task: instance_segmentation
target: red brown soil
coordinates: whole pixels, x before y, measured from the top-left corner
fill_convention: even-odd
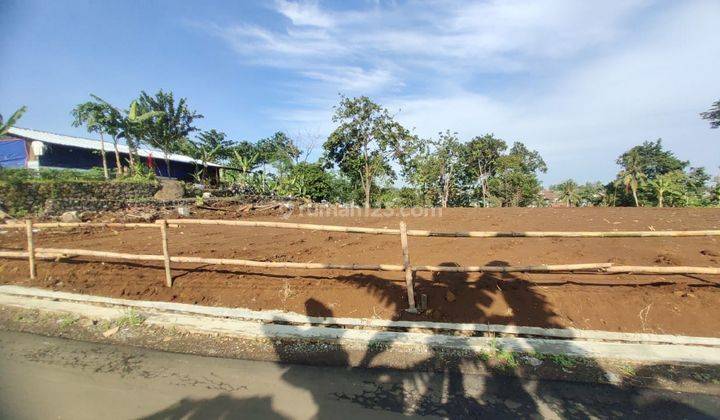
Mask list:
[[[105,296],[256,309],[276,309],[326,316],[313,308],[328,307],[334,316],[469,322],[710,336],[720,337],[720,276],[561,274],[444,274],[417,273],[416,294],[427,294],[429,311],[422,315],[408,315],[403,273],[260,269],[192,264],[174,264],[174,287],[164,288],[162,264],[100,261],[89,258],[76,258],[59,262],[39,261],[37,281],[29,281],[26,261],[0,259],[0,282]],[[713,237],[681,238],[410,238],[410,254],[412,264],[474,265],[613,262],[618,264],[719,266],[720,241]],[[274,261],[401,264],[400,242],[398,237],[278,229],[217,226],[186,226],[170,230],[170,254]],[[405,217],[409,228],[445,230],[665,230],[720,229],[720,210],[712,209],[579,208],[519,209],[445,209],[440,216]],[[36,235],[37,247],[60,247],[151,254],[162,253],[158,230],[77,229],[69,231],[42,231]],[[387,216],[383,210],[380,215],[294,215],[286,220],[293,222],[397,228],[400,216]],[[0,248],[23,248],[25,240],[21,231],[0,234]],[[246,216],[245,219],[287,221],[275,216]],[[219,217],[216,212],[204,217]]]

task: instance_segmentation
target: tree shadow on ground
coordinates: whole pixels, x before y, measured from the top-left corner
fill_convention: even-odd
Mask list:
[[[636,387],[633,379],[622,378],[613,385],[593,385],[551,381],[529,381],[513,375],[513,358],[520,358],[498,348],[498,354],[488,355],[447,352],[440,348],[430,348],[427,357],[408,366],[410,373],[379,369],[370,370],[372,379],[367,381],[354,393],[336,392],[331,395],[335,400],[377,410],[423,415],[432,415],[455,418],[470,418],[482,416],[509,417],[556,414],[565,417],[616,416],[674,418],[712,418],[670,392],[662,393]],[[561,328],[551,307],[542,294],[536,293],[532,284],[508,273],[485,273],[476,281],[470,281],[467,274],[445,272],[416,278],[416,294],[426,294],[430,303],[430,320],[440,320],[464,318],[476,323],[552,327]],[[273,411],[268,398],[238,398],[222,395],[212,399],[200,400],[183,400],[148,418],[201,418],[230,417],[258,413],[257,418],[283,418]],[[405,313],[407,297],[404,283],[362,273],[339,277],[335,279],[364,290],[395,310],[394,319],[428,319]],[[282,379],[291,384],[309,391],[318,407],[318,418],[338,418],[337,405],[327,406],[328,396],[326,389],[308,381],[308,375],[294,365],[288,365]],[[319,346],[310,357],[316,362],[324,361],[327,365],[346,366],[351,365],[351,355],[338,346]],[[632,376],[644,378],[644,385],[658,384],[673,367],[668,365],[654,365],[638,369]],[[360,368],[377,368],[388,346],[371,346],[354,365]],[[296,350],[282,341],[273,341],[274,349],[280,362],[295,363],[301,360]],[[568,369],[580,369],[597,379],[605,379],[606,371],[599,361],[588,360]],[[309,298],[305,303],[306,314],[321,317],[333,317],[333,311],[321,302]],[[465,371],[468,366],[484,373],[481,387],[468,386],[469,378]],[[507,305],[508,312],[502,315],[493,307],[500,301]],[[486,265],[510,265],[505,261],[488,261]],[[538,353],[534,357],[544,364],[551,362]],[[442,266],[458,266],[456,262],[444,262]],[[350,376],[353,369],[341,370]],[[455,336],[461,342],[470,338]],[[205,267],[199,270],[217,270]]]
[[[274,419],[283,420],[289,418],[276,412],[272,407],[271,397],[236,398],[226,394],[221,394],[213,398],[203,399],[194,399],[186,398],[162,410],[142,418],[144,420],[194,420],[217,419],[254,418],[261,419]]]
[[[333,341],[309,343],[274,338],[271,343],[279,361],[285,364],[281,379],[293,386],[307,391],[316,407],[318,419],[335,419],[344,415],[342,408],[346,403],[358,408],[408,415],[454,418],[540,418],[544,417],[579,418],[608,417],[709,418],[717,403],[700,396],[683,397],[672,392],[633,387],[631,380],[622,380],[614,385],[527,379],[514,374],[525,356],[547,365],[552,361],[528,349],[530,356],[513,354],[499,344],[488,353],[450,351],[445,347],[430,347],[402,371],[384,368],[388,351],[395,343],[379,341],[387,336],[378,331],[365,352],[357,355]],[[543,296],[525,288],[531,286],[510,274],[485,274],[476,282],[468,282],[468,275],[461,273],[442,273],[418,281],[418,290],[428,294],[432,309],[451,311],[454,303],[468,309],[479,322],[521,325],[530,319],[546,326],[558,326],[554,312]],[[223,418],[249,417],[256,418],[286,418],[272,408],[271,397],[236,398],[226,393],[213,398],[196,400],[185,399],[146,418],[150,419]],[[401,312],[407,306],[405,286],[379,277],[358,274],[337,280],[350,282],[378,296]],[[305,313],[317,317],[332,318],[335,314],[326,304],[312,298],[305,301]],[[672,367],[656,365],[639,369],[634,375],[660,381]],[[606,373],[600,362],[590,360],[569,369],[581,369],[603,379]],[[505,315],[494,314],[490,307],[500,298],[511,308]],[[470,344],[471,337],[454,335],[455,343]],[[299,362],[336,366],[331,368],[300,366]],[[333,382],[341,380],[350,385],[334,388]],[[509,265],[503,261],[490,261],[487,265]],[[342,338],[349,330],[334,328]],[[483,375],[467,374],[468,368]],[[269,334],[273,327],[268,325],[263,327]],[[452,261],[443,266],[457,266]],[[699,404],[703,411],[694,408]]]
[[[438,347],[430,347],[427,357],[409,366],[409,373],[382,369],[373,369],[375,379],[353,393],[333,393],[336,399],[372,409],[451,418],[475,418],[486,416],[495,418],[540,417],[554,416],[577,418],[617,416],[673,418],[713,418],[682,401],[673,393],[634,387],[627,380],[613,385],[544,380],[536,381],[523,379],[513,373],[521,357],[529,357],[531,361],[550,363],[551,359],[528,348],[530,356],[519,356],[498,345],[494,354],[454,352]],[[528,322],[546,327],[563,327],[554,320],[556,315],[542,295],[534,292],[528,283],[510,274],[484,274],[478,282],[468,282],[467,273],[435,273],[429,280],[419,280],[416,290],[420,293],[427,293],[429,302],[441,302],[439,311],[451,311],[453,306],[461,306],[468,316],[482,323],[524,325]],[[404,285],[386,282],[377,277],[358,274],[340,279],[355,284],[398,308],[405,308],[407,304]],[[323,406],[328,396],[318,394],[318,389],[308,383],[294,365],[289,364],[282,378],[295,386],[308,389],[318,407],[318,418],[337,418],[336,409]],[[382,362],[376,363],[393,343],[378,346],[370,346],[355,367],[363,369],[382,367]],[[597,360],[585,359],[576,367],[600,380],[605,380],[606,371]],[[333,311],[313,298],[306,301],[306,312],[314,316],[333,317]],[[289,350],[279,341],[274,341],[275,350],[281,362],[298,362],[298,355]],[[341,352],[325,359],[339,360],[347,367],[351,358],[340,346],[325,347],[328,353]],[[489,308],[498,297],[498,293],[510,309],[507,315],[490,314]],[[650,385],[663,367],[640,369],[636,374],[649,375]],[[481,380],[472,375],[472,381],[464,372],[468,366],[484,373]],[[506,261],[489,261],[487,265],[508,266]],[[471,338],[456,335],[455,340],[467,343]],[[442,266],[458,266],[453,262],[445,262]],[[349,376],[353,369],[347,368]]]

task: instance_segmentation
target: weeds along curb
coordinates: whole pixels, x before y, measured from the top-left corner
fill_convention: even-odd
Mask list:
[[[297,314],[285,314],[285,319],[277,313],[204,307],[163,302],[132,301],[0,285],[0,328],[90,341],[131,345],[171,351],[213,356],[321,365],[421,370],[442,370],[470,374],[499,374],[535,378],[558,379],[686,389],[694,384],[704,392],[720,392],[720,347],[712,346],[713,340],[690,337],[705,344],[656,344],[668,340],[665,335],[650,344],[592,339],[577,339],[524,337],[507,333],[503,336],[474,336],[466,333],[429,331],[426,324],[416,328],[401,328],[394,324],[364,328],[358,325],[371,320],[355,320],[354,325],[328,324],[339,319],[310,318]],[[317,320],[325,320],[319,325],[312,325]],[[237,317],[236,310],[247,318]]]

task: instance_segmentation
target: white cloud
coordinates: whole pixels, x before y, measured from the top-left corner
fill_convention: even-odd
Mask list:
[[[230,27],[216,27],[214,33],[222,37],[238,52],[245,63],[280,67],[302,81],[293,83],[288,102],[268,109],[267,114],[289,129],[331,130],[331,108],[337,101],[337,93],[368,94],[398,114],[399,119],[425,137],[446,129],[456,130],[466,138],[492,131],[509,141],[521,140],[540,151],[549,163],[548,183],[571,177],[584,180],[609,178],[615,171],[614,159],[625,149],[644,140],[660,137],[682,158],[714,170],[718,164],[717,131],[709,130],[697,114],[717,99],[717,70],[720,66],[720,44],[716,42],[720,5],[715,1],[693,0],[662,5],[649,1],[604,2],[495,0],[482,2],[436,2],[422,4],[382,4],[358,11],[331,11],[316,3],[277,2],[277,12],[291,19],[283,30],[274,30],[242,22]]]
[[[240,54],[245,58],[249,58],[261,63],[267,63],[282,67],[288,63],[298,63],[298,59],[306,60],[325,55],[343,55],[346,49],[342,44],[331,39],[322,31],[311,29],[293,29],[285,33],[276,33],[255,25],[240,24],[227,27],[210,26],[212,33],[224,39]]]
[[[334,23],[330,15],[322,11],[316,1],[304,1],[294,2],[283,0],[276,0],[277,11],[291,20],[294,25],[301,26],[331,27]]]
[[[720,45],[710,41],[720,14],[720,5],[700,2],[668,11],[640,29],[642,36],[594,58],[576,64],[548,82],[541,92],[514,92],[509,95],[490,96],[464,91],[448,95],[434,95],[423,98],[401,97],[388,102],[403,109],[400,117],[406,124],[416,126],[420,134],[429,135],[447,127],[457,130],[466,138],[491,131],[510,141],[521,140],[541,151],[550,164],[549,182],[556,182],[564,178],[573,177],[583,180],[606,178],[616,170],[614,160],[621,152],[642,141],[662,137],[667,145],[682,158],[715,171],[719,163],[718,158],[717,132],[709,130],[697,115],[717,98],[716,70],[720,67]]]
[[[350,67],[362,69],[363,74],[391,71],[387,62],[393,62],[392,73],[379,78],[376,90],[382,88],[387,81],[421,69],[434,78],[442,74],[475,71],[514,72],[531,67],[548,58],[563,58],[583,50],[612,40],[619,31],[620,22],[642,7],[642,2],[603,3],[593,6],[592,14],[577,2],[560,0],[532,1],[495,1],[479,3],[436,2],[423,9],[415,4],[393,5],[380,5],[361,10],[331,12],[321,8],[318,2],[293,2],[281,0],[275,3],[275,11],[291,20],[283,29],[271,29],[246,22],[225,26],[210,25],[211,32],[227,41],[242,57],[243,61],[291,69],[315,79],[314,75],[328,67]],[[328,87],[338,90],[348,89],[348,85],[343,78],[327,78]]]
[[[366,70],[360,67],[343,66],[314,69],[300,72],[306,77],[339,87],[339,90],[345,93],[352,94],[367,92],[372,92],[391,85],[400,85],[389,69],[385,68],[378,68]]]

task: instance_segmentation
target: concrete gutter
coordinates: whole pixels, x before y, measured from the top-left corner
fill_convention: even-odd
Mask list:
[[[362,351],[380,345],[399,353],[435,353],[443,349],[481,355],[500,350],[522,353],[568,356],[598,360],[632,361],[642,363],[680,363],[710,365],[720,365],[720,339],[714,338],[643,334],[630,334],[596,331],[551,329],[477,324],[459,324],[344,318],[319,318],[278,311],[253,311],[246,309],[211,307],[165,302],[139,301],[118,299],[6,285],[0,287],[0,306],[58,313],[93,319],[116,320],[126,316],[129,308],[143,314],[145,324],[165,328],[175,328],[202,334],[216,334],[248,340],[280,340],[330,342],[354,351]]]

